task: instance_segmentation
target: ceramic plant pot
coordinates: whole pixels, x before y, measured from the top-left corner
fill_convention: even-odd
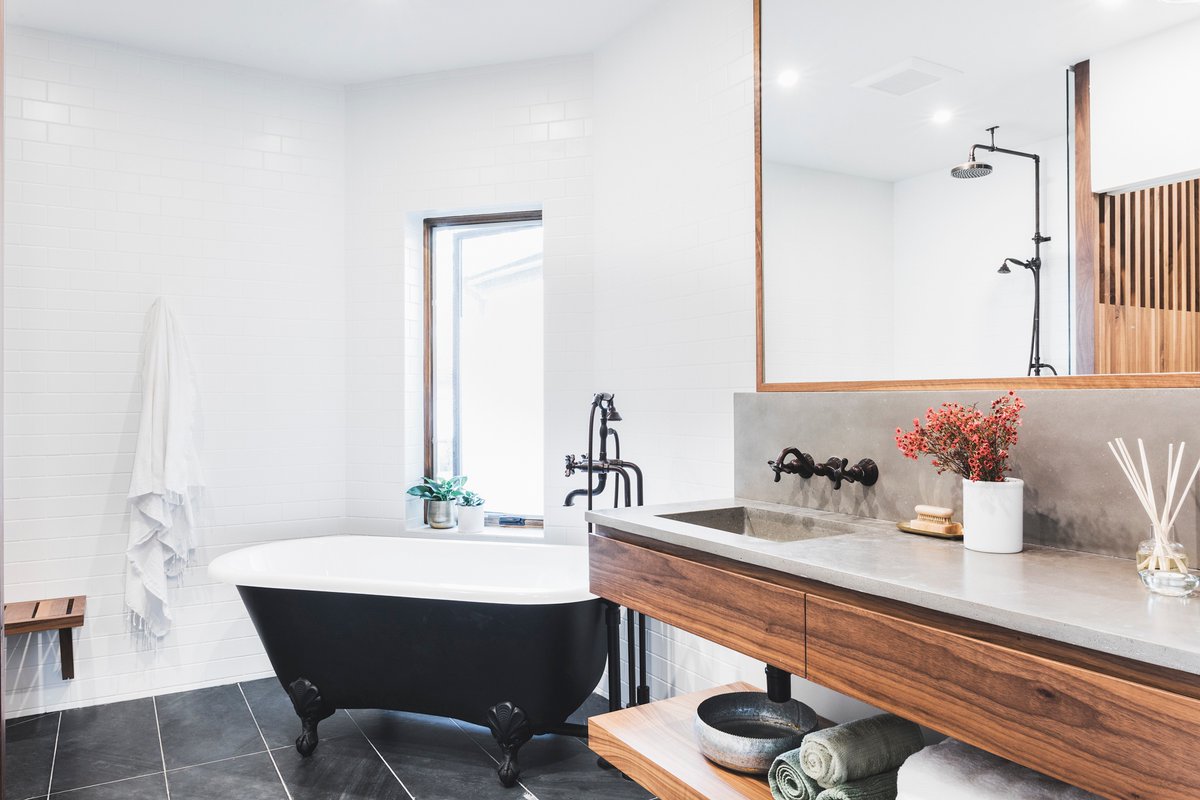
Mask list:
[[[483,506],[459,506],[458,511],[458,531],[461,533],[480,533],[484,531],[485,516]]]
[[[968,550],[991,553],[1019,553],[1023,548],[1023,481],[1015,478],[1006,478],[999,482],[963,480],[963,543]]]

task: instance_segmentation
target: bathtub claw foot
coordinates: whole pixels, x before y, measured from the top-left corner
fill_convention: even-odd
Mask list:
[[[302,724],[302,733],[296,740],[297,751],[304,757],[311,755],[315,750],[318,744],[317,726],[320,721],[332,715],[337,710],[326,704],[316,686],[306,679],[298,678],[289,685],[288,690],[296,713]]]
[[[502,752],[502,760],[497,771],[501,783],[506,789],[516,785],[520,771],[517,756],[520,747],[532,737],[532,728],[525,712],[510,702],[504,702],[490,708],[487,713],[487,723]]]

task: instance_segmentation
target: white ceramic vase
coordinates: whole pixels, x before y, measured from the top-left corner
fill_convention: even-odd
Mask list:
[[[459,506],[458,511],[458,531],[461,533],[482,533],[484,530],[484,523],[485,519],[483,506]]]
[[[1000,482],[963,480],[963,516],[964,546],[971,550],[990,553],[1019,553],[1023,548],[1023,500],[1024,484],[1022,480],[1014,478],[1006,478]]]

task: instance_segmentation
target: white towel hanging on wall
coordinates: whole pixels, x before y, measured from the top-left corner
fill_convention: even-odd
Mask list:
[[[180,575],[188,563],[194,548],[193,533],[196,500],[203,483],[195,435],[198,424],[197,389],[183,331],[164,297],[157,299],[147,314],[142,345],[142,405],[129,493],[130,513],[127,558],[126,603],[136,629],[158,638],[169,632],[172,618],[168,598],[168,578]]]

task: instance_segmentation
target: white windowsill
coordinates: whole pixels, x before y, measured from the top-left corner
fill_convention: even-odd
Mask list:
[[[406,528],[402,535],[413,538],[450,539],[470,541],[509,541],[536,542],[544,539],[544,528],[527,528],[516,526],[486,526],[482,533],[459,533],[457,528],[437,529],[425,525]]]

